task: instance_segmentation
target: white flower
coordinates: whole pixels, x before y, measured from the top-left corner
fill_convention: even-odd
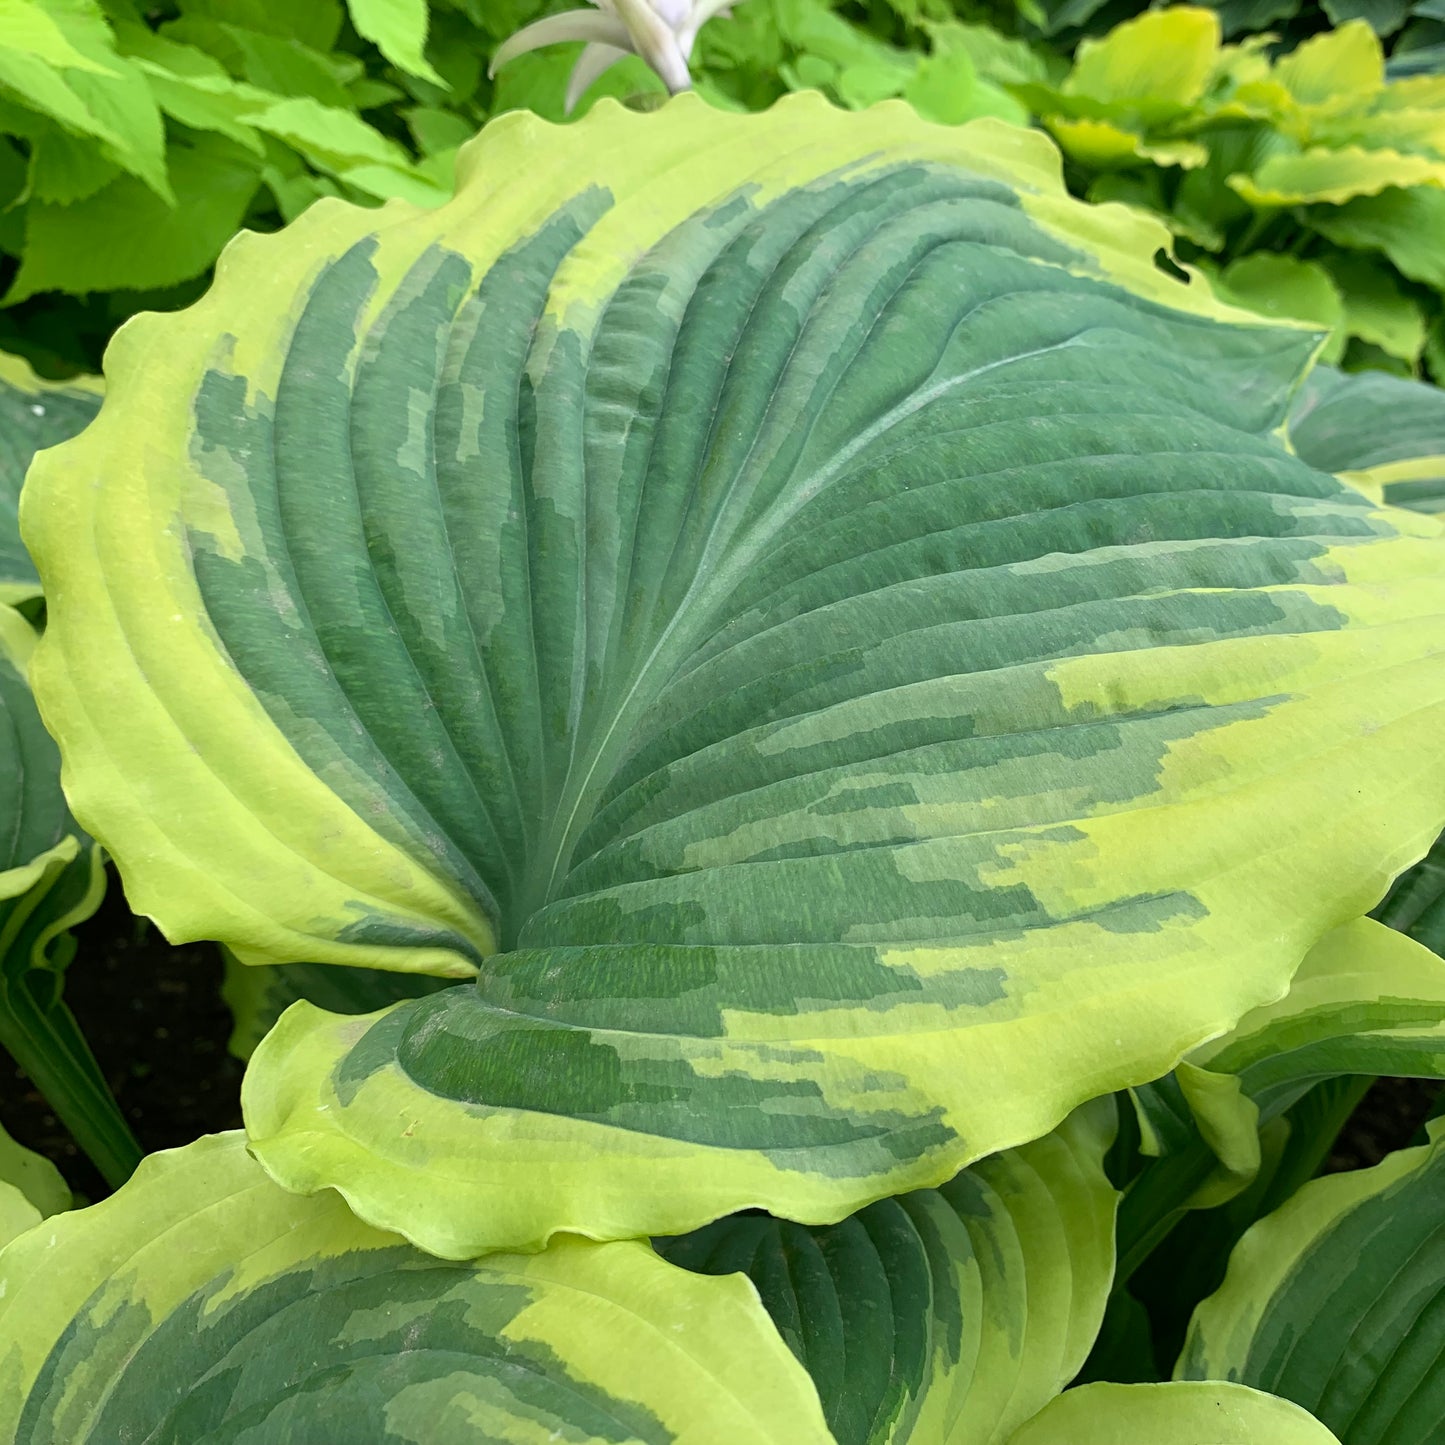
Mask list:
[[[508,39],[495,52],[489,70],[490,75],[517,56],[549,44],[581,40],[587,43],[570,77],[565,102],[569,113],[588,87],[609,67],[632,53],[646,60],[673,95],[690,87],[689,58],[698,31],[707,20],[726,11],[735,0],[591,0],[596,8],[569,11],[533,22]]]

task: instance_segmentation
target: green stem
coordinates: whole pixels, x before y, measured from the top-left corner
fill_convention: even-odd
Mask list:
[[[143,1153],[126,1123],[72,1014],[63,1003],[42,1010],[22,978],[5,990],[0,1015],[0,1040],[110,1186],[117,1189],[130,1177]]]

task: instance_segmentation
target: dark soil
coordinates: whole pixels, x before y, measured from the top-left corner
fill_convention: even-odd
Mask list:
[[[206,943],[172,947],[152,924],[131,914],[114,876],[99,912],[77,930],[79,948],[66,977],[66,997],[134,1134],[146,1152],[187,1144],[201,1134],[240,1126],[239,1091],[242,1065],[226,1051],[232,1018],[220,995],[222,964],[217,948]],[[22,1073],[0,1053],[0,1121],[16,1140],[55,1162],[75,1192],[94,1202],[110,1191]]]
[[[1350,1117],[1337,1139],[1322,1172],[1330,1173],[1372,1167],[1382,1161],[1388,1153],[1417,1141],[1416,1137],[1434,1107],[1443,1087],[1439,1080],[1380,1078],[1372,1086]]]
[[[232,1019],[220,995],[222,962],[214,945],[170,946],[152,925],[131,915],[115,880],[97,914],[78,930],[79,950],[67,976],[66,996],[131,1127],[146,1152],[182,1145],[204,1133],[238,1127],[241,1064],[226,1051]],[[1330,1172],[1373,1166],[1392,1150],[1411,1144],[1442,1090],[1439,1081],[1380,1079],[1372,1087],[1341,1132],[1325,1168]],[[22,1073],[6,1060],[0,1063],[0,1122],[20,1142],[54,1161],[78,1194],[95,1201],[109,1191]]]

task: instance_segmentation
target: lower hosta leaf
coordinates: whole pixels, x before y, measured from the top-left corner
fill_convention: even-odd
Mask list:
[[[132,902],[177,937],[217,937],[247,962],[313,961],[477,977],[475,983],[354,1019],[295,1004],[253,1057],[244,1106],[257,1157],[290,1188],[340,1184],[361,1214],[447,1256],[540,1243],[560,1229],[601,1237],[679,1233],[750,1205],[808,1223],[834,1222],[882,1195],[938,1184],[972,1160],[1047,1132],[1084,1099],[1163,1075],[1184,1051],[1276,996],[1320,933],[1369,909],[1444,821],[1445,553],[1432,520],[1383,508],[1289,455],[1273,434],[1317,338],[1243,318],[1155,267],[1161,226],[1068,200],[1047,140],[994,122],[935,128],[899,106],[849,116],[802,95],[762,115],[724,115],[687,96],[648,116],[605,103],[572,128],[507,116],[464,155],[457,199],[436,211],[316,205],[280,238],[242,238],[208,300],[181,316],[133,322],[111,349],[106,407],[85,436],[40,460],[24,508],[51,610],[36,685],[66,755],[77,816],[117,855]]]
[[[99,1206],[55,1217],[0,1251],[0,1438],[18,1445],[109,1445],[137,1439],[156,1445],[332,1445],[341,1440],[368,1445],[490,1445],[494,1442],[565,1442],[569,1445],[833,1445],[815,1391],[744,1279],[705,1279],[659,1260],[643,1243],[566,1240],[535,1256],[495,1255],[466,1264],[438,1260],[358,1221],[333,1190],[303,1199],[278,1190],[247,1155],[241,1135],[225,1133],[145,1160],[128,1186]]]
[[[1343,475],[1392,504],[1432,514],[1445,513],[1445,389],[1373,371],[1349,375],[1321,366],[1310,375],[1297,398],[1289,419],[1289,438],[1294,449],[1308,464]]]
[[[18,534],[18,508],[21,486],[35,451],[65,441],[83,429],[100,405],[99,385],[92,377],[66,383],[47,382],[35,376],[26,362],[16,357],[0,354],[0,603],[17,605],[40,594],[39,578]]]
[[[247,1059],[286,1008],[301,998],[338,1014],[368,1013],[403,999],[422,997],[448,985],[452,981],[415,974],[326,964],[243,965],[227,950],[222,994],[231,1011],[234,1025],[227,1047],[239,1058]]]
[[[18,1144],[0,1127],[0,1246],[46,1217],[69,1207],[71,1200],[70,1192],[59,1172],[47,1159]]]
[[[41,721],[26,678],[36,636],[29,624],[12,608],[0,604],[0,839],[0,977],[0,1048],[17,1063],[112,1185],[122,1183],[141,1155],[76,1022],[62,999],[62,979],[76,946],[68,929],[92,915],[104,894],[105,880],[101,853],[76,825],[61,789],[59,756]]]
[[[1330,1431],[1304,1410],[1287,1401],[1237,1384],[1212,1381],[1162,1384],[1092,1384],[1064,1393],[1012,1437],[1009,1445],[1340,1445]]]
[[[747,1273],[784,1338],[814,1379],[837,1445],[995,1445],[1075,1376],[1097,1334],[1113,1273],[1114,1191],[1102,1168],[1116,1122],[1113,1101],[1106,1098],[1083,1108],[1045,1139],[982,1161],[941,1187],[878,1202],[835,1226],[809,1228],[758,1214],[736,1215],[658,1246],[672,1261],[709,1274]]]
[[[1301,1403],[1332,1428],[1344,1445],[1433,1445],[1445,1435],[1445,1378],[1438,1365],[1445,1348],[1445,1216],[1440,1208],[1445,1179],[1445,1123],[1434,1121],[1429,1145],[1393,1154],[1376,1168],[1317,1179],[1246,1233],[1232,1255],[1223,1286],[1197,1309],[1176,1371],[1181,1378],[1223,1377],[1269,1390]]]

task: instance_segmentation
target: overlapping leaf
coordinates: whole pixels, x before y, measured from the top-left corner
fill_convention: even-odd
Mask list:
[[[0,1251],[0,1437],[16,1445],[109,1445],[136,1438],[167,1445],[222,1439],[237,1445],[329,1445],[341,1439],[376,1445],[485,1445],[497,1441],[564,1441],[571,1445],[832,1445],[812,1383],[781,1341],[746,1280],[703,1278],[660,1261],[644,1243],[561,1242],[538,1256],[496,1255],[463,1265],[437,1260],[359,1222],[331,1190],[303,1200],[274,1187],[247,1154],[241,1136],[229,1133],[148,1158],[125,1189],[98,1206],[56,1217]]]
[[[99,384],[90,378],[59,384],[42,381],[21,359],[0,354],[0,603],[15,605],[28,601],[39,594],[39,579],[19,537],[18,510],[20,491],[27,469],[37,450],[73,437],[92,418],[100,404]]]
[[[1445,1225],[1440,1208],[1445,1150],[1439,1121],[1431,1125],[1431,1144],[1395,1154],[1374,1169],[1317,1179],[1243,1236],[1231,1259],[1225,1283],[1196,1313],[1178,1368],[1180,1378],[1220,1377],[1235,1380],[1296,1400],[1332,1428],[1344,1445],[1430,1445],[1445,1428],[1445,1384],[1437,1365],[1445,1342]]]
[[[1392,504],[1434,514],[1445,511],[1445,389],[1372,371],[1349,376],[1321,366],[1310,375],[1293,406],[1288,425],[1290,441],[1297,453],[1313,466],[1341,474]]]
[[[1156,1441],[1170,1445],[1339,1445],[1334,1435],[1307,1412],[1285,1400],[1237,1384],[1211,1381],[1155,1385],[1097,1383],[1066,1392],[1013,1436],[1009,1445],[1152,1445]]]
[[[660,1243],[665,1258],[710,1274],[747,1273],[787,1343],[812,1375],[837,1445],[989,1445],[1007,1438],[1076,1375],[1097,1333],[1113,1271],[1114,1191],[1103,1171],[1103,1159],[1114,1133],[1114,1103],[1106,1099],[1085,1107],[1045,1139],[983,1161],[936,1190],[920,1191],[877,1203],[835,1226],[811,1229],[758,1214],[732,1216],[690,1235]]]
[[[113,352],[110,400],[84,439],[42,460],[25,512],[53,614],[38,675],[82,819],[117,852],[133,901],[178,937],[219,937],[247,961],[315,961],[479,976],[477,983],[360,1019],[294,1006],[252,1060],[245,1107],[259,1157],[290,1187],[343,1183],[361,1212],[451,1256],[574,1230],[600,1237],[679,1232],[750,1204],[818,1224],[1046,1131],[1083,1099],[1162,1075],[1186,1049],[1280,992],[1319,934],[1367,909],[1437,833],[1445,808],[1439,745],[1445,559],[1432,521],[1385,509],[1288,455],[1272,434],[1315,336],[1248,324],[1153,266],[1161,228],[1066,201],[1046,142],[1000,125],[934,129],[898,106],[854,118],[802,97],[761,117],[724,117],[686,99],[651,117],[606,107],[566,131],[514,116],[472,150],[459,199],[436,213],[316,207],[282,240],[243,240],[210,299],[183,318],[131,326]]]

